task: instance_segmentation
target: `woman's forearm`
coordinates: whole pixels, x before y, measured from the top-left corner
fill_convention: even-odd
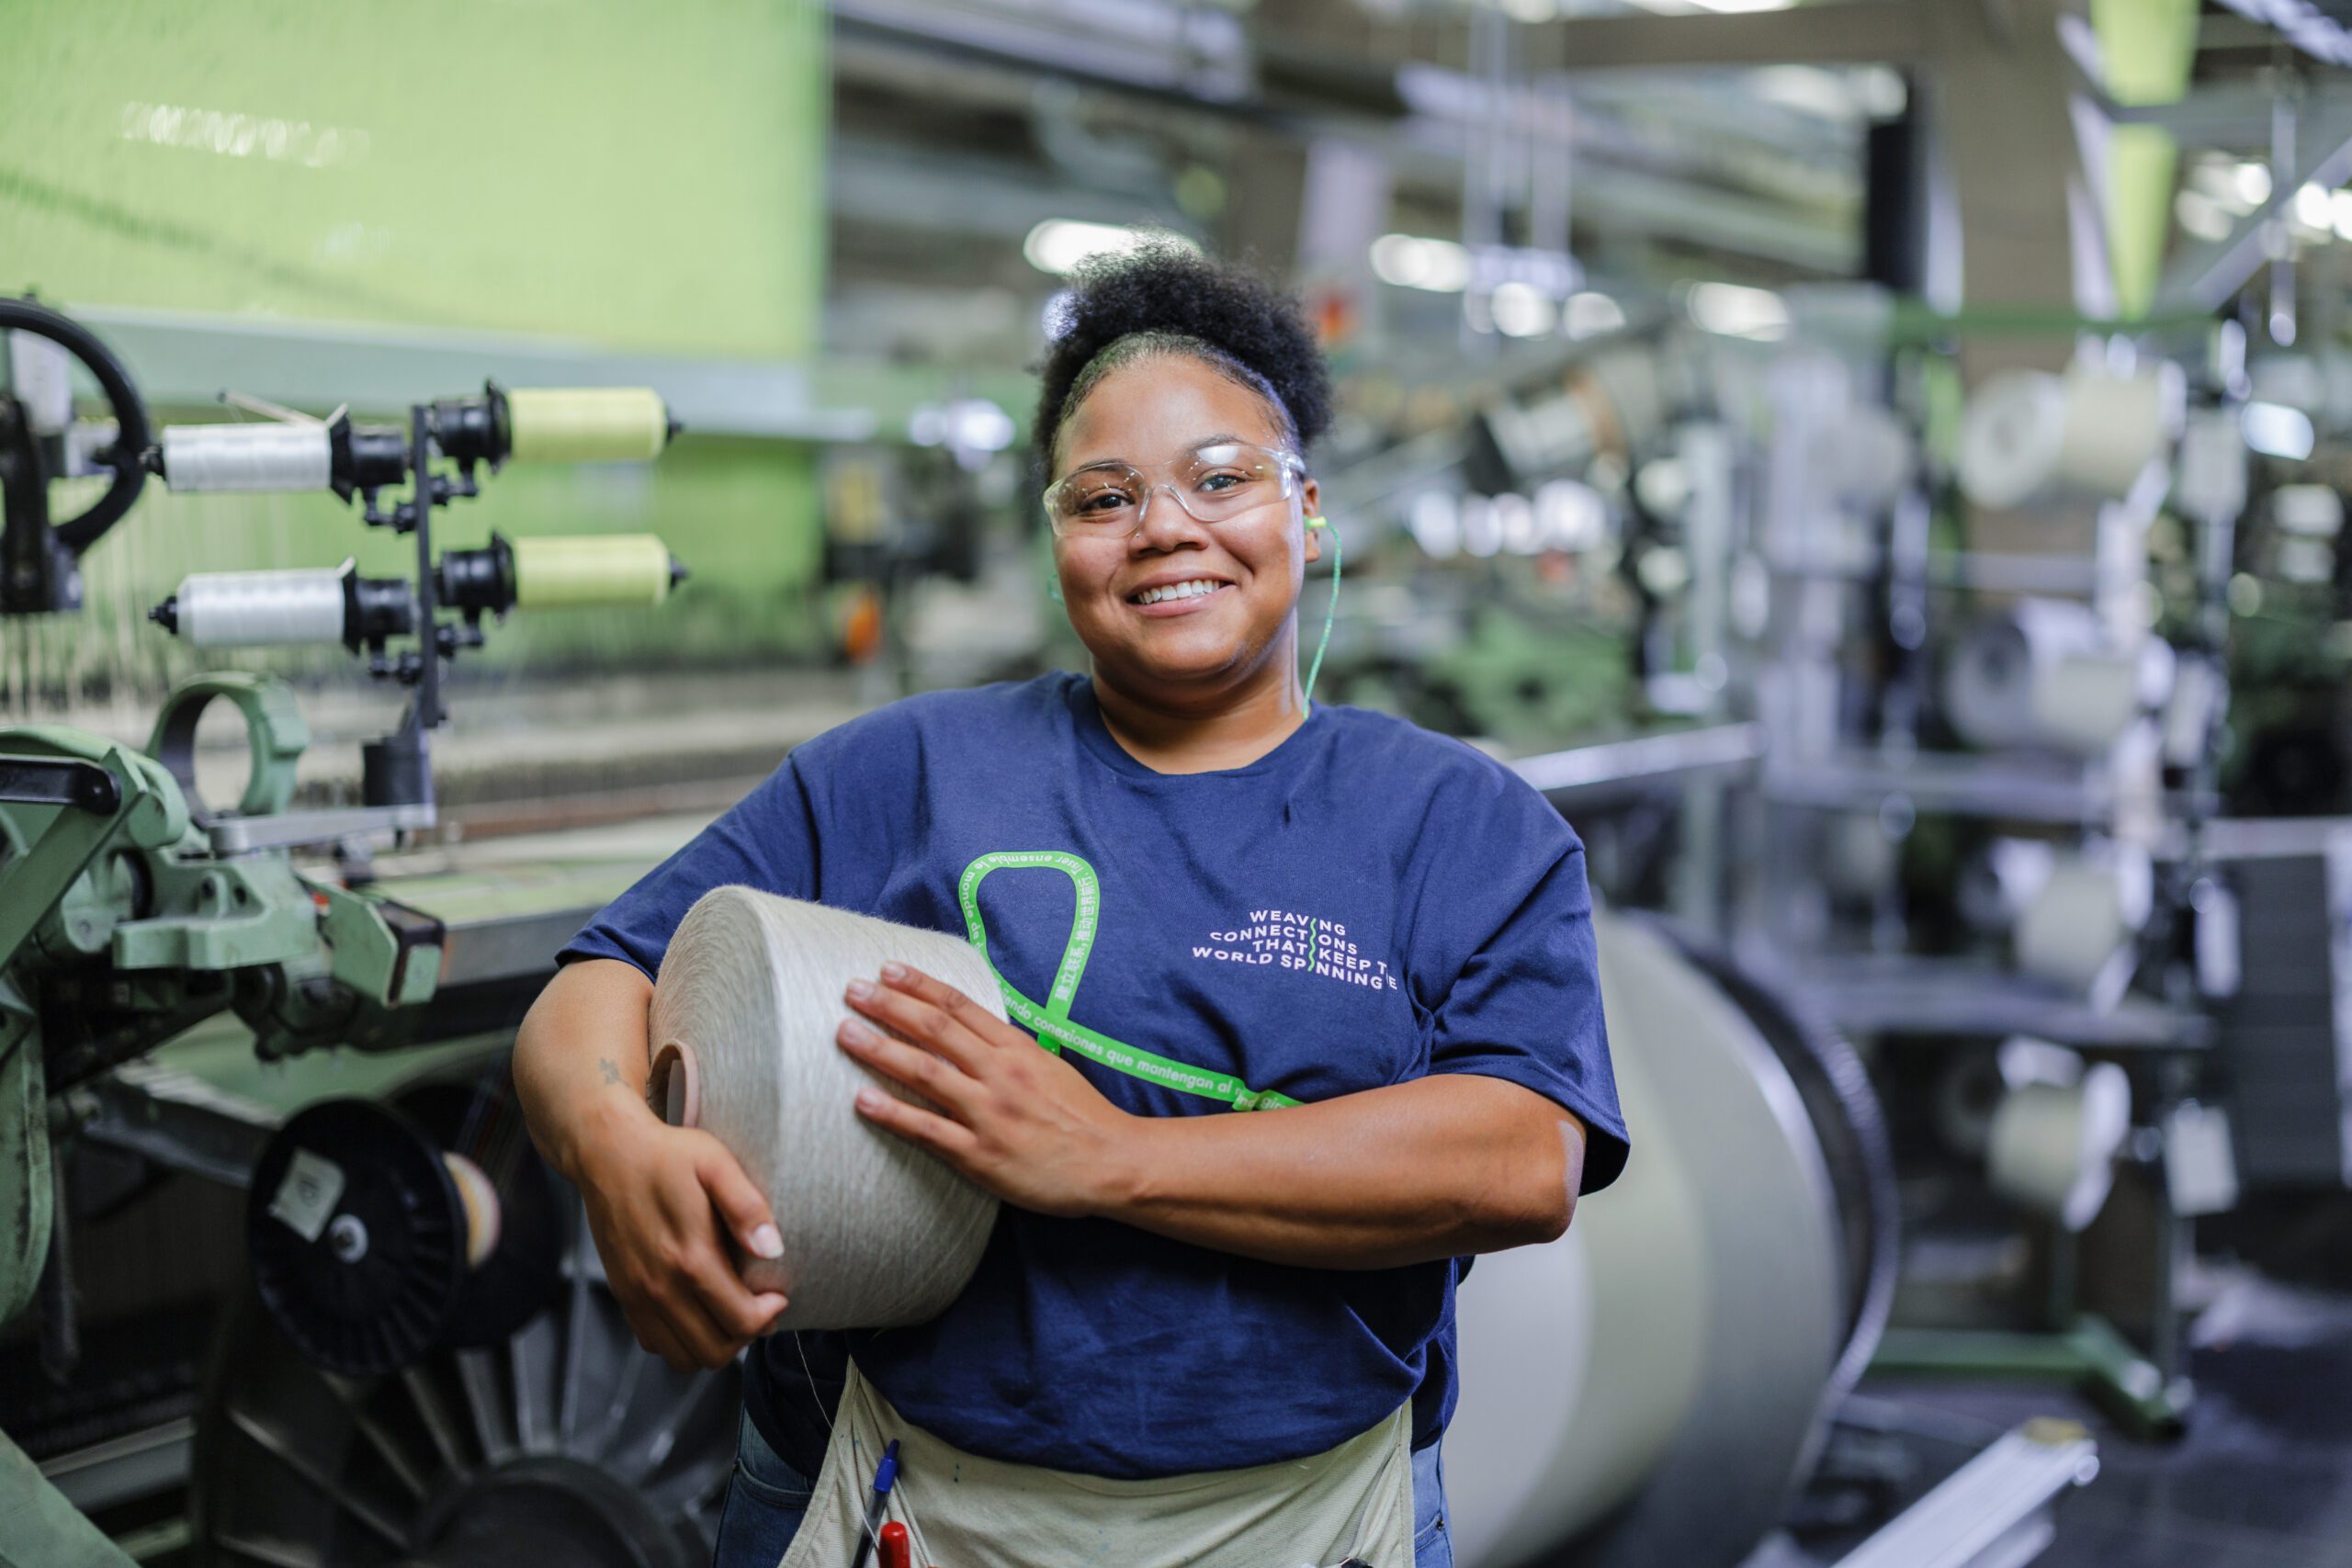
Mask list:
[[[1129,1146],[1114,1163],[1100,1213],[1175,1239],[1276,1262],[1332,1269],[1374,1269],[1490,1251],[1555,1238],[1569,1224],[1581,1172],[1585,1133],[1577,1119],[1532,1091],[1501,1079],[1468,1075],[1442,1075],[1277,1111],[1136,1120]]]
[[[647,1118],[644,1097],[650,1068],[646,1012],[653,986],[635,965],[614,960],[584,960],[566,965],[542,992],[519,1030],[513,1057],[514,1081],[535,1144],[552,1166],[576,1182],[581,1147],[598,1137],[614,1121]]]

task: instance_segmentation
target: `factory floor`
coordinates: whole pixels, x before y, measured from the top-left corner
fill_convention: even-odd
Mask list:
[[[1922,1491],[1970,1452],[2032,1416],[2058,1415],[2081,1421],[2099,1441],[2100,1472],[2095,1481],[2059,1501],[2056,1537],[2036,1568],[2352,1568],[2352,1289],[2286,1283],[2250,1270],[2230,1270],[2218,1280],[2211,1303],[2196,1319],[2189,1368],[2198,1393],[2183,1436],[2167,1443],[2135,1439],[2085,1399],[2065,1390],[2015,1382],[1866,1379],[1858,1412],[1901,1437],[1920,1465],[1903,1495]],[[1846,1541],[1817,1539],[1806,1542],[1813,1554],[1833,1562]]]

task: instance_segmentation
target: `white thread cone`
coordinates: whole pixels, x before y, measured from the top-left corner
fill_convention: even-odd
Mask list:
[[[853,1062],[835,1043],[851,978],[875,979],[886,959],[900,961],[956,987],[1001,1020],[1003,1004],[985,961],[963,940],[732,886],[705,894],[683,919],[665,955],[651,1006],[650,1043],[656,1056],[673,1042],[692,1048],[699,1078],[696,1123],[720,1139],[771,1202],[786,1251],[778,1261],[750,1260],[744,1279],[756,1289],[782,1291],[790,1300],[778,1326],[793,1329],[880,1327],[922,1323],[945,1309],[970,1279],[993,1226],[998,1202],[932,1155],[865,1121],[854,1108],[855,1090],[871,1082],[910,1100],[913,1097]]]

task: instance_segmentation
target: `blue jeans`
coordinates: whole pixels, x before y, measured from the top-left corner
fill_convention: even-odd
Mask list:
[[[738,1459],[721,1511],[713,1568],[774,1568],[791,1542],[809,1505],[814,1483],[776,1456],[747,1415],[741,1421]],[[1412,1454],[1415,1568],[1453,1568],[1453,1555],[1444,1514],[1440,1443]]]

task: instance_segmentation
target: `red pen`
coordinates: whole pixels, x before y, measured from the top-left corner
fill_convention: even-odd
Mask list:
[[[898,1520],[883,1524],[879,1531],[879,1568],[912,1568],[910,1540],[907,1526]]]

